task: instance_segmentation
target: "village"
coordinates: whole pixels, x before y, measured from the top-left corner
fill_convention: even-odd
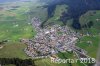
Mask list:
[[[25,50],[24,50],[27,55],[33,58],[40,57],[45,57],[55,54],[59,52],[73,51],[77,52],[78,50],[82,50],[74,45],[76,44],[76,43],[79,37],[79,34],[75,32],[74,31],[69,29],[69,27],[65,26],[56,25],[48,26],[42,29],[40,26],[41,23],[39,19],[35,17],[32,19],[32,23],[33,29],[34,27],[37,32],[37,35],[32,39],[23,39],[20,41],[27,45],[27,49],[26,47]],[[86,52],[82,51],[83,54]]]

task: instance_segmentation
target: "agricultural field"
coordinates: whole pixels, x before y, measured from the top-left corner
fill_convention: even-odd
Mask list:
[[[98,51],[99,46],[99,42],[100,38],[98,34],[97,36],[86,36],[81,39],[80,42],[77,43],[78,46],[84,49],[88,52],[87,54],[92,57],[96,58],[97,54],[96,54]],[[90,40],[91,43],[89,43]]]
[[[31,25],[30,26],[29,15],[27,13],[29,10],[30,2],[28,3],[14,3],[12,4],[8,3],[4,5],[1,6],[5,9],[1,10],[0,11],[0,15],[3,15],[1,16],[0,17],[0,40],[6,40],[4,39],[11,40],[19,40],[21,38],[30,38],[35,34],[35,30],[33,33],[32,31],[33,29]]]
[[[14,42],[12,43],[10,43],[4,44],[2,49],[0,49],[0,58],[18,58],[25,59],[29,57],[24,53],[24,48],[25,50],[26,45],[16,42],[17,43]]]
[[[14,2],[12,3],[8,3],[0,4],[1,5],[0,8],[1,6],[0,13],[0,42],[5,41],[3,40],[7,40],[7,42],[3,44],[0,44],[4,47],[1,49],[0,50],[0,58],[18,58],[25,59],[29,57],[24,53],[24,50],[26,47],[27,46],[19,42],[20,40],[20,39],[24,38],[26,39],[31,38],[37,33],[33,30],[35,29],[31,26],[31,20],[29,20],[30,15],[29,17],[28,13],[30,10],[31,2]]]

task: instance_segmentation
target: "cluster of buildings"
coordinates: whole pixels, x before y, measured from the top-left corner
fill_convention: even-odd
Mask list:
[[[70,47],[74,47],[77,39],[78,39],[77,37],[77,33],[71,30],[66,26],[62,26],[58,25],[48,26],[42,29],[41,27],[40,29],[40,25],[41,23],[39,19],[35,17],[35,18],[32,19],[32,25],[35,29],[37,31],[37,35],[32,39],[22,39],[21,41],[27,45],[27,48],[25,48],[25,51],[28,56],[35,58],[35,57],[39,57],[42,56],[40,57],[52,55],[57,53],[60,52],[70,51],[74,50]]]

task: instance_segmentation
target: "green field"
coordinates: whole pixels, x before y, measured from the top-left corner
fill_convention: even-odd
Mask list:
[[[99,17],[100,17],[100,11],[98,10],[97,12],[95,9],[94,11],[88,11],[86,14],[83,15],[80,17],[80,23],[81,23],[81,25],[83,25],[89,22],[89,21],[92,21],[93,22],[93,26],[91,28],[84,28],[80,32],[83,33],[84,35],[87,35],[81,38],[80,41],[77,43],[77,46],[81,47],[82,48],[85,49],[87,51],[89,56],[96,58],[97,55],[97,51],[99,47],[98,47],[99,46],[100,36],[99,35],[100,34],[100,30],[99,29],[100,29],[100,26],[99,25],[100,25],[100,20],[99,20],[100,18]],[[88,43],[88,41],[91,41],[92,43],[90,44]],[[89,33],[89,34],[88,33]],[[88,34],[88,35],[87,34]]]
[[[18,42],[14,43],[16,42],[11,42],[13,43],[9,43],[2,45],[5,46],[1,49],[0,50],[0,58],[18,58],[25,59],[29,57],[25,54],[24,50],[26,46],[27,45],[22,44]]]
[[[99,46],[98,48],[100,39],[99,35],[95,35],[97,36],[86,36],[81,39],[80,40],[76,45],[80,47],[81,48],[85,49],[86,50],[88,55],[94,58],[96,58],[98,50]],[[87,42],[89,41],[93,42],[90,44]]]
[[[35,64],[38,66],[70,66],[70,62],[69,64],[68,62],[66,63],[52,63],[50,58],[45,58],[47,59],[40,59],[35,61]],[[57,54],[58,57],[62,59],[77,59],[77,57],[75,56],[76,55],[71,52],[67,52],[61,53],[61,52]],[[73,63],[71,63],[72,66],[84,66],[84,64],[83,64],[78,61],[79,62]]]
[[[9,5],[7,9],[6,10],[2,10],[0,11],[0,15],[3,15],[1,16],[0,17],[0,40],[6,40],[4,39],[13,40],[19,40],[21,38],[31,38],[35,33],[35,31],[32,32],[33,28],[32,27],[29,23],[30,23],[29,16],[27,13],[29,10],[30,3],[19,3],[15,4],[11,4],[13,5],[6,4],[4,5]],[[20,7],[17,8],[13,8],[16,10],[12,10],[11,7],[13,6],[14,7],[15,5]],[[7,8],[4,6],[3,6],[3,7]]]
[[[63,14],[61,13],[68,10],[66,8],[68,7],[65,5],[57,5],[54,13],[54,16],[49,19],[48,20],[45,24],[47,24],[47,25],[52,22],[53,23],[62,25],[63,24],[60,20],[59,22],[60,16]]]
[[[89,11],[85,14],[80,17],[80,24],[83,25],[89,22],[90,21],[94,22],[93,23],[93,26],[92,27],[88,29],[89,28],[83,28],[83,32],[85,33],[89,31],[91,34],[95,35],[99,33],[100,33],[100,29],[99,31],[100,27],[100,11],[98,9],[97,11],[95,10],[93,11]]]
[[[27,46],[23,44],[18,41],[22,38],[28,39],[33,37],[36,33],[30,23],[31,23],[31,19],[30,21],[28,12],[30,11],[31,2],[19,2],[15,3],[6,3],[3,5],[1,6],[5,8],[2,10],[0,10],[0,16],[1,14],[0,19],[0,42],[2,42],[4,40],[8,40],[10,41],[4,44],[0,44],[5,47],[1,48],[3,49],[0,49],[0,58],[18,58],[25,59],[29,57],[25,54],[24,50],[26,47]]]

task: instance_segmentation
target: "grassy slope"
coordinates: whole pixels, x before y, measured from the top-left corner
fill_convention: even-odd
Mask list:
[[[65,5],[57,5],[55,11],[54,16],[47,21],[46,24],[51,23],[49,22],[53,22],[53,23],[62,25],[62,23],[63,22],[59,21],[59,19],[62,14],[62,12],[67,11],[66,7],[67,9],[67,6]]]
[[[89,28],[89,32],[92,32],[90,33],[95,34],[100,33],[100,29],[99,31],[100,27],[100,11],[99,10],[97,11],[90,11],[80,17],[80,21],[81,25],[82,25],[89,22],[89,21],[93,21],[94,24],[92,28],[90,30]],[[85,32],[88,31],[87,29],[83,29]],[[99,19],[98,21],[96,20]],[[95,13],[94,14],[94,12],[95,12]]]
[[[4,46],[1,50],[0,48],[0,58],[18,58],[25,59],[29,57],[24,53],[24,48],[25,50],[26,45],[19,43],[17,43],[13,42],[14,43],[10,42],[12,43],[8,43],[3,45]]]
[[[99,44],[99,35],[98,35],[94,37],[92,36],[86,36],[81,39],[80,42],[77,43],[77,47],[78,46],[86,50],[87,51],[89,56],[96,58],[97,54],[96,56]],[[92,44],[87,43],[88,41],[92,41]]]
[[[86,34],[88,32],[92,33],[91,34],[90,36],[85,36],[80,40],[81,41],[77,43],[78,46],[86,50],[87,51],[89,56],[96,58],[97,54],[96,56],[97,52],[100,39],[99,37],[100,29],[99,31],[100,27],[100,20],[98,22],[97,19],[100,19],[99,17],[100,17],[100,11],[90,11],[85,14],[81,16],[80,21],[81,25],[82,25],[89,22],[89,21],[93,21],[94,25],[89,29],[83,29],[83,31],[82,32]],[[92,44],[90,45],[86,42],[91,41],[92,41]],[[95,12],[95,13],[94,14],[94,12]]]

